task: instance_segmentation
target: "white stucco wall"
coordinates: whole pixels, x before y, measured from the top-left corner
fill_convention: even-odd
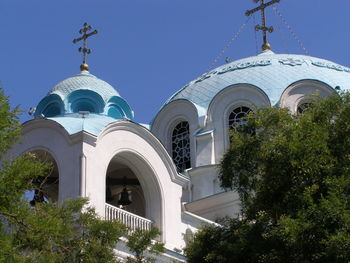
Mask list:
[[[186,210],[190,212],[212,221],[217,221],[217,220],[226,216],[233,217],[238,217],[240,213],[240,203],[239,198],[236,192],[232,191],[227,191],[229,192],[224,192],[209,196],[205,198],[201,199],[185,204]]]
[[[165,243],[167,248],[172,250],[183,246],[183,237],[181,231],[182,227],[181,214],[181,205],[182,189],[187,187],[188,179],[178,174],[172,160],[163,146],[150,132],[140,125],[127,121],[122,121],[111,124],[98,137],[82,132],[69,136],[63,127],[53,121],[45,119],[38,119],[27,122],[23,127],[24,136],[21,140],[21,144],[16,145],[7,156],[13,156],[34,150],[44,150],[50,153],[56,161],[59,172],[59,200],[81,196],[89,197],[91,205],[95,207],[98,214],[103,217],[105,213],[105,189],[107,168],[112,158],[116,158],[131,169],[139,180],[145,196],[146,204],[146,217],[152,220],[162,232],[161,240]]]
[[[98,138],[96,142],[96,146],[84,143],[83,150],[86,157],[86,194],[90,199],[99,214],[104,214],[105,196],[105,179],[108,166],[113,157],[118,158],[133,171],[139,180],[145,196],[146,204],[146,218],[151,219],[162,232],[162,239],[169,247],[173,248],[182,242],[181,235],[175,226],[180,224],[181,220],[181,207],[182,185],[173,181],[171,176],[178,177],[174,167],[169,166],[163,159],[168,158],[168,163],[173,166],[169,157],[163,148],[163,157],[159,153],[159,148],[163,147],[147,130],[139,125],[129,122],[117,122],[108,126],[105,130]],[[153,137],[153,141],[149,140]]]

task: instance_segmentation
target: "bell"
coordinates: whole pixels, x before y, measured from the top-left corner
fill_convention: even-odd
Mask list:
[[[129,198],[129,193],[126,187],[124,187],[122,193],[121,191],[120,199],[118,201],[118,205],[125,206],[130,205],[132,203],[130,199]]]

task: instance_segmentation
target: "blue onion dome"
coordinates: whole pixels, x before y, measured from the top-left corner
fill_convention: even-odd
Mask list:
[[[284,54],[276,54],[271,51],[266,51],[258,55],[231,62],[204,74],[186,85],[169,99],[163,107],[169,103],[176,100],[183,99],[190,101],[196,106],[199,112],[205,113],[214,97],[224,89],[232,85],[239,84],[248,84],[253,85],[262,90],[268,97],[272,106],[278,105],[284,91],[291,85],[299,81],[306,80],[316,80],[323,83],[336,90],[350,90],[350,69],[327,60],[304,55]]]
[[[80,112],[86,112],[110,117],[114,119],[128,119],[132,120],[134,116],[133,112],[128,104],[111,85],[93,75],[88,70],[82,70],[81,73],[66,79],[56,85],[39,103],[34,114],[34,117],[40,115],[48,118],[53,117],[58,117],[67,116],[71,114],[76,114]]]

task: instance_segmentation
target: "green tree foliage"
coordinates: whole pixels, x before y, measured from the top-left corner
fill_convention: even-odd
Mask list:
[[[82,198],[77,200],[68,200],[59,205],[50,203],[41,203],[36,205],[34,209],[28,210],[27,202],[23,204],[22,213],[9,221],[11,234],[12,244],[16,249],[16,255],[26,262],[46,262],[50,263],[63,262],[119,262],[115,257],[113,250],[123,232],[124,228],[119,222],[105,221],[98,218],[93,209],[89,208],[84,208],[87,202]],[[12,257],[8,252],[6,257]]]
[[[223,187],[236,190],[239,194],[242,206],[240,219],[224,219],[222,227],[208,226],[198,232],[186,251],[190,262],[344,262],[350,262],[350,94],[334,95],[326,99],[317,99],[303,115],[293,116],[285,109],[270,108],[259,110],[246,126],[239,129],[231,134],[231,146],[221,162],[220,179]]]
[[[134,254],[135,258],[129,257],[127,263],[151,263],[155,262],[155,258],[148,256],[149,254],[158,255],[165,251],[163,243],[154,240],[160,235],[159,230],[155,227],[150,230],[144,230],[138,229],[136,230],[128,236],[127,246],[132,253]]]
[[[0,160],[4,155],[12,146],[21,135],[20,130],[20,125],[18,115],[20,112],[17,107],[11,111],[10,103],[9,105],[8,99],[3,93],[2,89],[0,89]]]

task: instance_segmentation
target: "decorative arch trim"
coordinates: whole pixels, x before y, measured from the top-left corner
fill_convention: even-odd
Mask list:
[[[162,143],[170,156],[172,152],[172,142],[171,140],[172,132],[176,124],[181,121],[186,121],[189,123],[191,146],[190,144],[191,158],[191,164],[193,168],[196,162],[196,158],[195,153],[196,148],[194,134],[199,130],[200,124],[200,119],[196,105],[189,101],[184,99],[179,99],[171,102],[164,107],[162,109],[157,115],[153,122],[151,127],[151,131]]]
[[[88,111],[92,113],[102,113],[105,105],[103,98],[97,93],[93,91],[89,90],[77,90],[68,95],[67,99],[68,111],[71,113],[76,113],[80,111]]]
[[[293,83],[286,88],[281,95],[280,100],[280,108],[288,108],[292,114],[295,114],[299,105],[303,103],[309,102],[311,96],[319,94],[318,95],[322,97],[326,97],[330,95],[336,91],[332,87],[324,82],[318,80],[308,79],[304,79]]]
[[[56,94],[50,94],[42,99],[39,103],[35,111],[34,116],[37,116],[42,114],[46,117],[52,117],[64,114],[64,104],[60,96]]]
[[[254,108],[271,106],[271,102],[267,94],[263,90],[256,86],[251,84],[243,83],[236,84],[228,86],[215,95],[209,105],[207,114],[206,125],[208,125],[208,123],[213,121],[213,117],[216,112],[216,108],[220,105],[225,104],[225,110],[233,104],[239,105],[236,102],[242,101],[250,105],[254,105],[253,109]]]
[[[104,110],[105,114],[111,117],[115,118],[115,116],[122,116],[118,119],[125,118],[132,120],[134,117],[134,113],[128,103],[122,98],[117,96],[112,96],[108,101],[106,106]],[[115,113],[120,113],[116,115],[115,114]]]
[[[61,167],[60,160],[58,159],[56,154],[50,148],[40,145],[36,145],[38,146],[33,146],[21,152],[20,155],[21,155],[25,154],[29,152],[41,150],[42,151],[48,152],[52,157],[56,163],[57,165],[58,173],[60,174]]]
[[[22,131],[23,133],[27,133],[32,130],[43,128],[53,129],[54,130],[60,133],[66,140],[66,141],[70,143],[71,142],[69,133],[66,130],[63,126],[56,122],[52,120],[44,118],[38,118],[40,119],[36,119],[28,121],[22,124]]]
[[[187,176],[181,175],[177,173],[176,168],[170,156],[164,147],[158,139],[148,130],[144,127],[138,124],[127,121],[122,121],[109,124],[97,138],[97,145],[101,141],[103,137],[112,132],[120,130],[128,131],[133,133],[137,135],[146,141],[157,153],[164,163],[167,170],[170,176],[171,181],[179,185],[184,186],[188,185],[189,179]]]
[[[199,119],[199,114],[198,109],[196,105],[190,101],[185,99],[179,99],[172,101],[164,106],[160,110],[152,121],[151,124],[151,130],[154,131],[159,129],[159,126],[165,122],[169,123],[173,121],[174,117],[174,116],[178,116],[181,115],[190,117],[188,113],[188,111],[183,111],[184,107],[187,107],[191,112],[191,113],[195,115],[196,120],[196,124],[199,124],[198,117]],[[178,108],[179,110],[176,109]],[[190,119],[192,118],[187,118]]]
[[[157,203],[156,205],[158,210],[157,217],[159,221],[156,222],[162,233],[161,238],[163,242],[166,240],[165,232],[165,215],[164,190],[159,180],[159,176],[152,165],[141,153],[130,148],[121,148],[111,153],[108,158],[109,161],[104,173],[107,176],[108,165],[116,158],[122,163],[126,165],[130,169],[131,169],[138,179],[141,185],[145,199],[146,207],[146,217],[149,217],[154,210],[151,211],[151,206],[154,205],[156,199]]]
[[[250,84],[241,83],[228,86],[217,94],[209,104],[206,122],[207,129],[214,129],[214,134],[213,139],[214,163],[218,163],[229,146],[228,125],[228,120],[230,112],[235,108],[240,106],[244,106],[248,107],[254,111],[258,108],[271,106],[271,103],[266,93],[258,87]]]

